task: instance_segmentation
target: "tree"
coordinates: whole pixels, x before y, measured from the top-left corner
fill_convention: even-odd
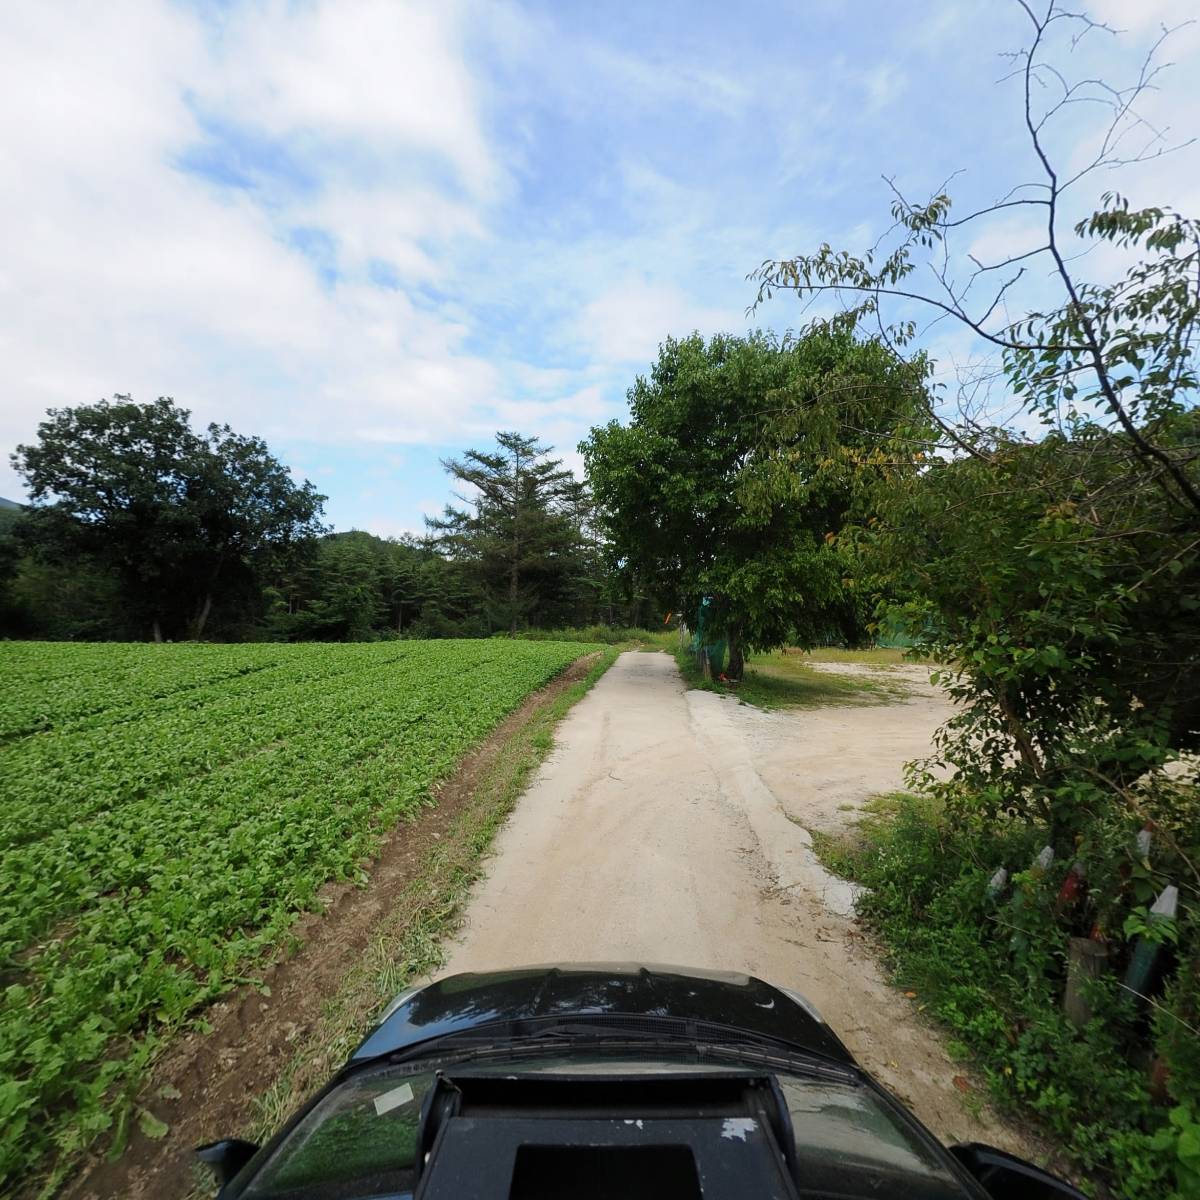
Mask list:
[[[1091,77],[1071,82],[1052,60],[1053,37],[1069,37],[1071,50],[1084,38],[1115,33],[1108,26],[1052,2],[1039,6],[1017,0],[1030,28],[1030,44],[1009,56],[1022,89],[1022,119],[1041,177],[1015,185],[998,201],[958,218],[944,188],[924,203],[912,203],[893,188],[893,230],[900,237],[889,252],[848,253],[823,245],[813,254],[765,262],[750,276],[759,282],[756,306],[779,291],[836,298],[842,310],[824,325],[852,329],[867,321],[898,353],[918,334],[914,308],[959,323],[1002,357],[998,377],[1027,412],[1055,430],[1084,414],[1120,431],[1128,442],[1131,485],[1159,488],[1182,520],[1200,524],[1200,487],[1194,471],[1199,451],[1194,424],[1179,419],[1193,405],[1198,381],[1195,344],[1200,315],[1200,223],[1161,206],[1133,210],[1119,194],[1105,193],[1099,209],[1073,223],[1073,235],[1093,246],[1071,244],[1063,215],[1080,184],[1098,172],[1149,160],[1174,149],[1136,108],[1163,68],[1154,59],[1171,31],[1165,29],[1129,85],[1119,88]],[[955,258],[955,237],[979,237],[987,220],[1015,212],[1037,214],[1042,226],[1026,245],[994,261]],[[1056,165],[1050,144],[1053,126],[1084,104],[1108,111],[1093,156],[1080,167]],[[979,455],[993,432],[964,410],[957,423],[932,407],[929,414],[953,451]],[[1086,279],[1087,253],[1099,240],[1132,263],[1114,278]],[[1035,305],[1015,320],[1009,316],[1025,277],[1042,278]],[[1044,303],[1047,282],[1056,303]],[[966,274],[956,279],[955,262],[961,263]],[[923,258],[929,275],[916,274]]]
[[[132,622],[155,637],[202,637],[218,597],[256,589],[256,580],[321,531],[322,498],[307,481],[298,487],[261,439],[236,434],[227,426],[210,425],[199,435],[189,427],[190,413],[166,398],[142,406],[119,394],[110,402],[51,410],[39,427],[37,443],[18,447],[11,460],[27,483],[34,505],[22,522],[22,538],[43,561],[65,563],[83,561],[111,575]]]
[[[1195,411],[1198,376],[1195,346],[1200,327],[1200,223],[1160,206],[1135,210],[1119,195],[1105,194],[1098,209],[1067,226],[1066,212],[1081,184],[1100,170],[1145,161],[1171,149],[1163,134],[1138,115],[1138,102],[1159,73],[1156,43],[1126,88],[1089,77],[1073,82],[1053,60],[1056,40],[1109,36],[1113,31],[1078,12],[1017,0],[1030,31],[1029,44],[1010,57],[1021,92],[1021,117],[1039,172],[990,205],[957,217],[944,188],[923,204],[894,195],[895,245],[859,255],[831,249],[763,264],[756,273],[759,303],[781,290],[839,301],[841,310],[817,328],[846,330],[868,325],[899,353],[913,343],[921,310],[966,327],[999,358],[966,381],[957,412],[930,404],[924,441],[890,442],[884,454],[930,451],[927,472],[885,506],[885,525],[864,536],[925,598],[907,609],[918,650],[960,666],[954,689],[965,705],[943,742],[960,773],[1002,789],[1008,806],[1040,812],[1063,833],[1079,827],[1082,797],[1098,770],[1116,786],[1195,740],[1200,701],[1195,684],[1195,622],[1200,603],[1200,425]],[[1033,214],[1040,225],[1027,244],[994,261],[955,255],[954,242],[1014,213]],[[1052,130],[1081,107],[1107,113],[1092,159],[1065,169],[1054,161]],[[1036,439],[999,427],[978,409],[977,392],[1000,388],[1012,408],[1043,427]],[[1096,698],[1108,706],[1104,722],[1097,717]],[[1088,257],[1099,242],[1109,254]]]
[[[937,756],[913,780],[947,806],[948,819],[925,844],[948,856],[944,877],[928,870],[924,900],[903,904],[908,914],[952,914],[987,945],[997,978],[1028,979],[1030,990],[1057,997],[1070,934],[1105,938],[1116,957],[1137,950],[1122,940],[1147,927],[1149,902],[1169,884],[1179,889],[1166,970],[1175,973],[1160,997],[1147,997],[1154,1013],[1150,1037],[1120,976],[1096,980],[1096,1015],[1086,1031],[1053,1039],[1062,1060],[1098,1052],[1097,1032],[1111,1037],[1111,1055],[1138,1059],[1118,1102],[1136,1114],[1127,1132],[1075,1144],[1122,1194],[1165,1195],[1174,1174],[1178,1197],[1195,1192],[1189,1162],[1200,1112],[1195,1026],[1200,1017],[1200,940],[1196,778],[1159,768],[1200,742],[1200,424],[1196,347],[1200,324],[1200,222],[1159,206],[1135,208],[1116,193],[1082,203],[1074,194],[1098,170],[1141,162],[1170,150],[1163,134],[1140,116],[1137,102],[1156,77],[1155,46],[1127,88],[1092,78],[1070,81],[1053,48],[1113,32],[1077,12],[1019,1],[1031,41],[1011,58],[1021,90],[1021,118],[1039,172],[990,204],[957,216],[944,186],[924,205],[895,194],[893,241],[861,255],[821,248],[757,270],[760,303],[780,289],[841,304],[818,330],[871,328],[899,353],[915,342],[921,315],[969,329],[990,358],[961,382],[958,408],[929,405],[926,432],[880,440],[884,455],[928,454],[923,470],[898,476],[892,495],[881,495],[876,523],[847,533],[861,560],[914,592],[902,609],[917,652],[933,659],[957,704],[955,715],[937,735]],[[1016,870],[1013,899],[985,898],[983,884],[1000,861],[974,858],[990,844],[1001,848],[1009,871],[1045,842],[1088,883],[1083,905],[1062,905],[1058,875]],[[955,253],[956,238],[982,239],[987,220],[1035,215],[1037,231],[1009,254],[992,260]],[[1138,1092],[1144,1063],[1158,1054],[1175,1106],[1170,1113]],[[1024,1078],[1018,1089],[1036,1108],[1075,1114],[1068,1092]],[[890,842],[899,879],[927,868],[904,846],[907,835]],[[1105,107],[1108,116],[1093,140],[1075,119]],[[1060,162],[1051,132],[1062,121],[1071,146]],[[995,418],[997,392],[1011,416]]]
[[[1173,749],[1195,746],[1200,738],[1200,680],[1194,666],[1200,651],[1200,561],[1192,532],[1175,519],[1168,496],[1156,488],[1128,488],[1129,463],[1137,453],[1124,435],[1088,421],[1032,441],[997,432],[984,457],[933,459],[921,474],[898,481],[881,506],[879,522],[858,537],[863,557],[914,597],[903,610],[918,650],[937,662],[958,708],[939,736],[936,765],[954,767],[953,792],[994,812],[1007,810],[1042,820],[1064,852],[1111,801]]]
[[[857,341],[845,333],[824,332],[803,339],[778,341],[764,336],[667,339],[648,377],[639,377],[629,392],[630,421],[596,428],[580,447],[613,554],[626,574],[635,575],[670,608],[692,615],[707,597],[712,624],[730,639],[730,677],[739,678],[745,650],[777,647],[788,641],[810,646],[827,637],[863,638],[862,614],[837,543],[838,531],[863,500],[862,476],[848,470],[847,463],[865,447],[864,437],[838,431],[831,413],[868,432],[893,427],[912,406],[913,388],[920,390],[923,367],[908,369],[877,343]]]
[[[362,530],[331,534],[319,540],[308,555],[275,576],[269,589],[270,607],[264,626],[267,636],[284,640],[362,641],[401,636],[476,635],[480,630],[474,612],[482,602],[478,594],[462,587],[461,569],[431,548],[410,538],[383,539]]]
[[[513,432],[498,432],[495,452],[468,450],[461,459],[444,460],[442,466],[468,493],[456,494],[463,507],[447,505],[441,518],[426,518],[434,540],[443,553],[466,567],[485,595],[490,618],[514,634],[522,624],[543,614],[561,589],[581,537],[569,510],[578,500],[571,488],[573,477],[538,439]]]

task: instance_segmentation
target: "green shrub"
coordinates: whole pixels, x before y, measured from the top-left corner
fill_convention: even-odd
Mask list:
[[[1188,850],[1175,835],[1196,827],[1200,811],[1195,788],[1159,785],[1140,796],[1137,815],[1112,806],[1077,847],[1089,879],[1086,899],[1070,907],[1056,903],[1067,862],[1043,872],[1031,867],[1045,839],[1045,831],[1024,822],[972,815],[968,805],[922,796],[893,796],[874,802],[853,848],[818,846],[830,863],[867,887],[858,910],[883,938],[898,983],[917,993],[976,1058],[998,1103],[1035,1114],[1090,1180],[1132,1200],[1193,1195],[1200,1165],[1200,1038],[1196,1034],[1200,1001],[1196,890],[1188,881]],[[1174,929],[1179,965],[1164,993],[1146,1007],[1120,985],[1130,947],[1122,928],[1130,913],[1144,913],[1147,900],[1168,877],[1181,886],[1180,915]],[[1061,1010],[1069,938],[1097,924],[1108,939],[1113,970],[1088,988],[1093,1019],[1077,1030]],[[1156,821],[1154,866],[1138,859],[1135,836],[1145,819]],[[1166,1063],[1170,1103],[1152,1095],[1150,1066],[1156,1055]],[[1001,865],[1014,873],[1007,889],[990,900],[987,883]]]

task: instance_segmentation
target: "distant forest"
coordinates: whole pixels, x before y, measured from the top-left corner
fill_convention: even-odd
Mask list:
[[[53,410],[39,428],[37,443],[19,447],[12,460],[28,484],[32,505],[0,504],[0,637],[60,640],[360,641],[404,637],[470,637],[590,624],[639,625],[653,618],[652,609],[607,567],[588,491],[536,438],[500,432],[494,446],[444,462],[460,501],[429,521],[426,535],[387,540],[364,531],[333,532],[322,522],[324,499],[306,482],[299,486],[262,441],[216,425],[195,433],[188,413],[166,398],[147,405],[121,395],[98,404]]]

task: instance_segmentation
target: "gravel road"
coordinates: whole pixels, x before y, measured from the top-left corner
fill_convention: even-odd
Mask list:
[[[498,838],[488,870],[470,899],[464,926],[448,953],[447,973],[559,961],[641,961],[744,971],[799,990],[813,1001],[863,1065],[902,1099],[944,1140],[982,1140],[1040,1159],[1042,1149],[987,1110],[975,1079],[951,1060],[912,1000],[887,985],[869,944],[853,920],[853,888],[826,873],[811,852],[807,827],[832,829],[852,818],[851,808],[876,793],[900,787],[904,761],[928,753],[932,731],[949,715],[949,704],[914,671],[911,698],[890,704],[765,713],[711,693],[685,690],[672,659],[663,653],[625,653],[559,727],[556,746]]]

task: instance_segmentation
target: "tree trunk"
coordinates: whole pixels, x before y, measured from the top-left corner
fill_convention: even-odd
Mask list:
[[[163,640],[160,623],[157,618],[153,621],[152,628],[153,641],[157,644],[161,644]]]
[[[516,548],[514,544],[514,558],[510,568],[509,594],[510,616],[510,635],[515,637],[517,630],[518,567],[515,556]]]
[[[744,670],[744,656],[740,629],[735,628],[730,631],[728,649],[728,664],[726,670],[726,675],[729,680],[737,682],[742,681]]]
[[[517,629],[517,608],[520,538],[521,492],[521,459],[519,450],[514,452],[512,558],[510,569],[509,592],[510,618],[510,636],[516,637]]]
[[[1004,716],[1008,730],[1016,746],[1019,755],[1023,763],[1038,780],[1044,777],[1044,766],[1013,704],[1006,686],[999,684],[994,690],[998,704]]]
[[[211,592],[206,592],[203,603],[194,625],[194,640],[198,640],[202,637],[204,629],[212,607],[212,596]]]

